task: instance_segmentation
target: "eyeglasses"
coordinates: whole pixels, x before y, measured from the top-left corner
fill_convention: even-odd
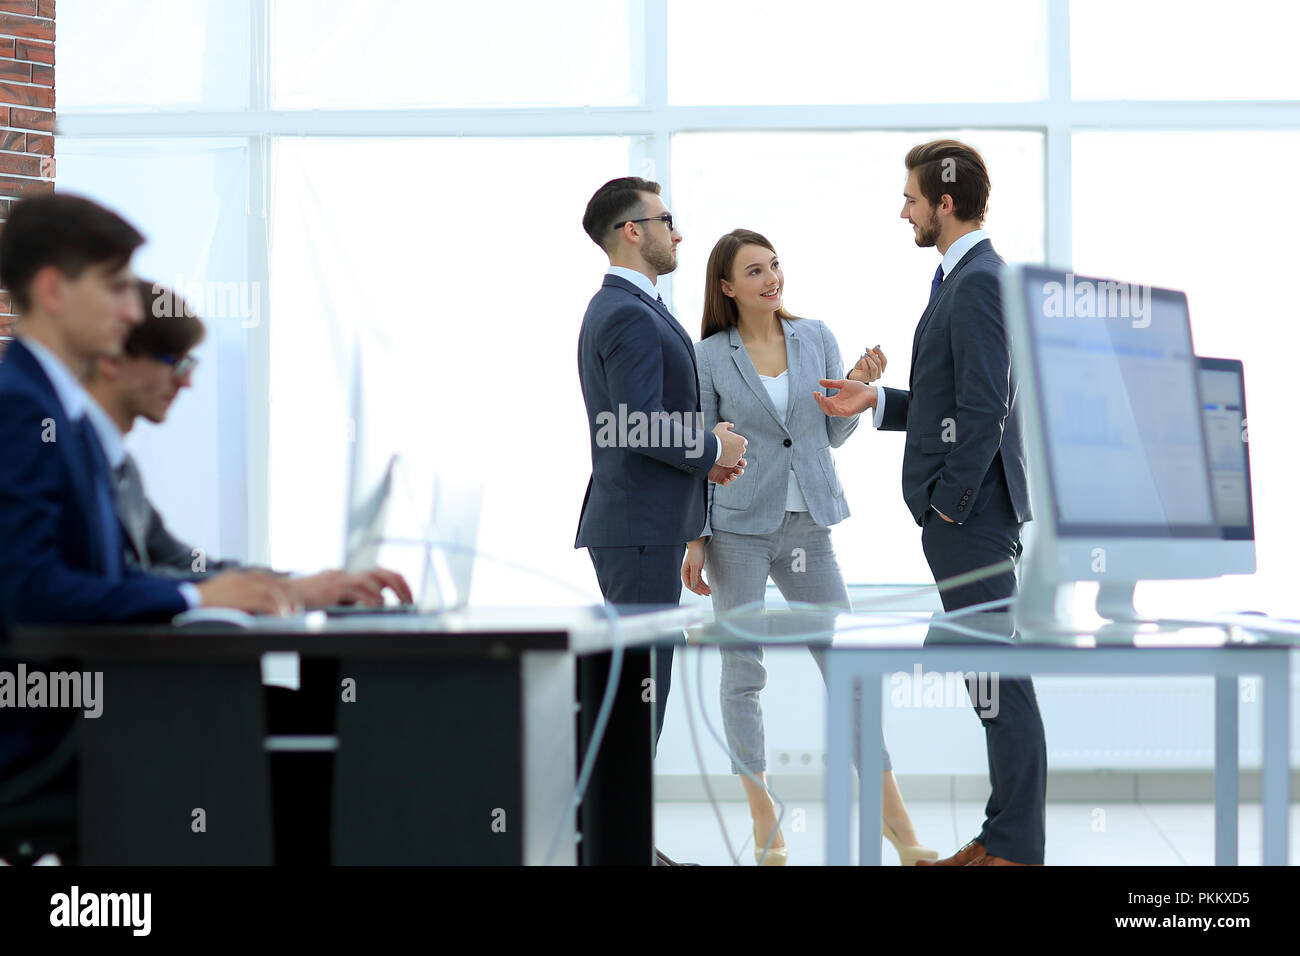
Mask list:
[[[166,354],[160,354],[153,356],[158,360],[171,367],[172,375],[175,380],[182,380],[195,369],[198,363],[197,358],[188,354],[181,356]]]
[[[659,216],[637,219],[625,220],[615,224],[613,229],[621,229],[627,222],[637,223],[653,221],[660,221],[665,223],[670,233],[674,227],[673,215],[669,212]]]

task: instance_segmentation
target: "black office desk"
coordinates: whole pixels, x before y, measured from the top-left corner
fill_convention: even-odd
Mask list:
[[[603,693],[614,646],[603,610],[585,609],[475,609],[434,616],[259,619],[255,628],[139,626],[23,629],[14,633],[9,652],[24,659],[73,658],[82,670],[103,671],[103,716],[79,718],[82,860],[89,864],[266,864],[273,861],[261,656],[274,650],[339,661],[341,678],[355,681],[355,701],[337,704],[331,859],[340,864],[532,864],[577,862],[576,823],[570,805],[577,766]],[[617,701],[582,809],[582,863],[652,863],[652,711],[642,700],[643,682],[650,672],[649,643],[698,620],[695,610],[673,609],[624,617],[618,626],[625,653]],[[196,832],[201,810],[205,832]]]

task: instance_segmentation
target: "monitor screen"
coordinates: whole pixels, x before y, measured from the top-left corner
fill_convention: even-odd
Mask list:
[[[1059,536],[1065,537],[1178,538],[1221,538],[1210,482],[1187,303],[1182,292],[1086,277],[1038,267],[1025,267],[1022,287],[1037,372],[1038,399]]]
[[[1200,357],[1198,361],[1201,402],[1214,499],[1224,538],[1232,540],[1254,540],[1243,366],[1238,360]]]

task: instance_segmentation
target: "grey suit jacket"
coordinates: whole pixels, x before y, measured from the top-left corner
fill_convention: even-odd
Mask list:
[[[789,384],[789,408],[778,411],[759,377],[735,327],[717,333],[696,344],[704,424],[711,429],[720,421],[733,422],[735,431],[748,439],[746,472],[729,486],[709,485],[708,521],[702,534],[710,535],[714,529],[758,535],[776,530],[784,516],[789,471],[793,468],[814,522],[828,527],[848,517],[850,513],[830,449],[841,446],[858,425],[858,417],[843,418],[824,415],[812,396],[820,378],[843,378],[843,360],[835,337],[822,322],[810,319],[780,320],[786,338]]]
[[[1025,451],[1001,303],[1000,276],[1004,263],[986,238],[970,248],[946,277],[923,314],[914,334],[909,390],[886,389],[881,430],[906,430],[901,486],[908,508],[919,525],[933,507],[960,525],[984,508],[1000,490],[997,464],[1005,479],[1016,521],[1031,520]]]
[[[154,574],[179,580],[200,581],[218,572],[241,567],[236,561],[205,559],[202,571],[196,570],[198,549],[177,539],[167,528],[160,514],[145,494],[138,467],[132,456],[128,454],[123,464],[122,473],[114,483],[114,508],[123,530],[123,542],[127,567],[136,567]]]

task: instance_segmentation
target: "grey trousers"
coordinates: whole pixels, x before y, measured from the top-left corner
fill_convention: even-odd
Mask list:
[[[847,591],[833,550],[829,528],[817,524],[807,512],[786,512],[778,529],[766,534],[739,534],[715,529],[706,549],[705,569],[715,615],[720,618],[729,611],[730,633],[740,631],[757,641],[780,637],[778,620],[761,613],[769,576],[790,604],[818,605],[827,609],[824,613],[801,613],[784,623],[800,635],[822,630],[825,644],[831,641],[835,609],[852,610]],[[766,768],[764,727],[760,695],[767,682],[761,643],[721,648],[721,707],[725,734],[731,753],[732,772],[762,773]],[[812,645],[810,650],[825,680],[825,651]],[[882,741],[884,771],[893,767]],[[749,604],[755,613],[734,611]]]

